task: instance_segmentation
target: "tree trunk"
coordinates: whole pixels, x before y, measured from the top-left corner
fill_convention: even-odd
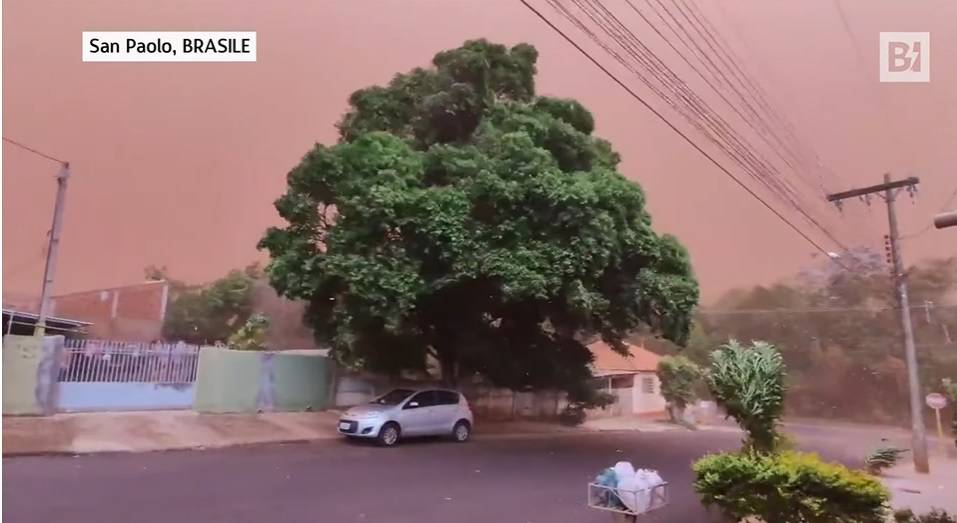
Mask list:
[[[447,354],[440,354],[439,359],[441,374],[441,380],[444,386],[449,387],[455,387],[457,383],[457,363],[454,357]]]
[[[684,420],[684,412],[685,408],[669,403],[668,406],[669,417],[673,423],[681,424]]]

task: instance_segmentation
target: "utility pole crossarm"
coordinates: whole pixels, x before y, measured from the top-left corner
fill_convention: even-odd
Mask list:
[[[827,195],[827,202],[837,202],[846,199],[876,193],[880,193],[889,190],[911,186],[916,186],[920,180],[916,177],[910,177],[900,180],[887,182],[880,184]]]

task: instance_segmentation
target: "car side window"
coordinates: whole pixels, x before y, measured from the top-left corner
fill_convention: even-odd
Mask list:
[[[403,408],[406,409],[427,407],[432,406],[435,404],[433,391],[423,391],[414,395],[406,404]],[[413,407],[409,405],[413,402],[417,402],[417,406]]]
[[[442,405],[455,405],[459,403],[459,394],[455,392],[449,391],[436,391],[438,398],[437,404]]]

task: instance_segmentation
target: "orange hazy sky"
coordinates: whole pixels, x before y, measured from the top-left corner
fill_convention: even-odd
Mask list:
[[[622,173],[644,186],[656,228],[677,235],[689,248],[706,300],[734,286],[774,281],[811,262],[814,250],[631,98],[515,0],[252,1],[5,0],[3,7],[3,134],[70,161],[72,170],[56,289],[60,293],[140,281],[147,264],[166,265],[176,278],[202,282],[265,256],[254,248],[264,228],[279,221],[271,203],[284,189],[285,174],[315,142],[332,143],[349,94],[357,88],[387,81],[394,73],[427,64],[435,52],[480,36],[507,44],[530,42],[540,50],[538,88],[542,94],[577,98],[594,112],[598,134],[610,140],[623,156]],[[957,189],[957,3],[952,0],[870,0],[696,1],[802,138],[839,177],[824,180],[828,191],[879,182],[884,171],[921,176],[921,194],[899,207],[903,232],[922,231]],[[3,144],[3,290],[5,298],[38,295],[55,188],[56,165]],[[257,63],[82,63],[81,32],[87,30],[257,30]],[[931,82],[923,84],[878,84],[878,33],[882,31],[931,31]],[[821,204],[813,209],[845,245],[880,247],[886,227],[884,207],[850,203],[843,217]],[[930,230],[905,242],[907,260],[957,254],[957,230]],[[777,201],[770,201],[830,250],[836,247]],[[626,71],[611,67],[641,94],[648,94]],[[628,7],[622,0],[604,1],[624,18]],[[655,36],[629,17],[641,39]],[[559,20],[543,0],[532,0],[545,14]],[[614,63],[593,46],[586,46],[606,63]]]

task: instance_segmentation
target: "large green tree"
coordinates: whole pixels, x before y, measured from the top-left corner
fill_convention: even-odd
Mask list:
[[[590,354],[581,340],[595,332],[616,346],[629,331],[643,325],[676,342],[684,342],[699,292],[686,251],[674,237],[654,233],[641,188],[617,172],[619,157],[607,142],[593,135],[593,116],[577,101],[536,96],[534,86],[537,51],[527,43],[508,48],[479,39],[434,56],[432,67],[397,75],[386,85],[358,90],[350,98],[350,109],[339,124],[340,142],[334,146],[316,145],[288,175],[288,189],[275,206],[288,225],[269,229],[260,243],[272,256],[266,273],[280,295],[308,301],[307,322],[342,362],[382,371],[423,369],[429,355],[439,362],[446,381],[478,372],[499,385],[514,387],[562,387],[578,399],[588,400]]]

